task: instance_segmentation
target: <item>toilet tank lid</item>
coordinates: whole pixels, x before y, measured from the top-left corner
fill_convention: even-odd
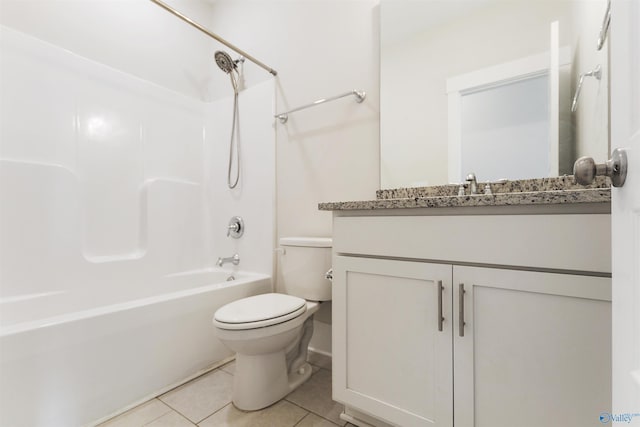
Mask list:
[[[280,246],[289,246],[312,247],[325,248],[332,247],[332,238],[324,237],[284,237],[280,239]]]

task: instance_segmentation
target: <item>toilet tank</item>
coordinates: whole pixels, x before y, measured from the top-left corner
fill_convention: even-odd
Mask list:
[[[288,237],[280,239],[280,246],[283,250],[280,256],[280,290],[287,294],[314,301],[326,301],[331,300],[331,282],[324,276],[331,267],[331,255],[332,239],[319,237]]]

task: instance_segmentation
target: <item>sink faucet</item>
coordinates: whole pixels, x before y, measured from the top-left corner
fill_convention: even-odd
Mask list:
[[[233,257],[223,258],[219,257],[217,260],[216,264],[218,267],[222,267],[225,263],[231,263],[234,265],[238,265],[240,261],[240,257],[237,253],[232,256]]]
[[[470,193],[472,195],[478,194],[478,190],[476,177],[474,173],[473,172],[468,174],[465,181],[469,183]]]

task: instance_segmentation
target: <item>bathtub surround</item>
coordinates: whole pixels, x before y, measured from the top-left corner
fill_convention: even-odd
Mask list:
[[[88,59],[3,25],[0,29],[1,68],[0,161],[2,212],[0,219],[1,300],[0,319],[0,425],[84,425],[175,384],[232,354],[214,336],[210,318],[217,308],[235,299],[271,291],[273,272],[274,176],[273,81],[251,86],[240,94],[241,123],[240,128],[244,167],[242,182],[232,194],[226,187],[226,168],[217,164],[228,157],[228,120],[216,111],[233,100],[227,97],[209,104]],[[225,234],[230,216],[244,216],[247,230],[241,240],[228,239]],[[238,268],[215,269],[217,256],[229,256],[239,251],[242,261]],[[232,270],[236,281],[225,281]]]
[[[201,103],[79,56],[19,32],[2,27],[2,141],[1,152],[3,180],[2,251],[2,298],[61,290],[100,289],[104,282],[120,281],[135,282],[148,278],[206,267],[205,239],[203,233],[203,109]],[[37,258],[38,269],[27,267]]]
[[[205,217],[209,219],[207,241],[216,243],[211,250],[214,262],[218,257],[229,257],[238,252],[241,258],[240,269],[273,274],[275,259],[275,179],[275,138],[273,123],[275,89],[273,80],[267,80],[240,92],[238,103],[239,112],[237,137],[242,158],[239,183],[235,189],[227,189],[227,173],[229,150],[229,139],[233,100],[231,96],[204,105],[205,128],[204,161],[207,165],[205,182],[213,184],[207,189],[205,208],[209,210]],[[230,219],[235,216],[242,216],[245,226],[245,233],[238,240],[227,236],[227,227]],[[227,86],[225,93],[231,92]]]

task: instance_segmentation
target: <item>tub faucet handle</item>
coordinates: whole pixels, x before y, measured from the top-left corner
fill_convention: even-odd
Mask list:
[[[227,227],[227,237],[231,237],[236,239],[240,238],[243,234],[245,229],[244,222],[242,218],[238,216],[233,216],[230,220]]]

